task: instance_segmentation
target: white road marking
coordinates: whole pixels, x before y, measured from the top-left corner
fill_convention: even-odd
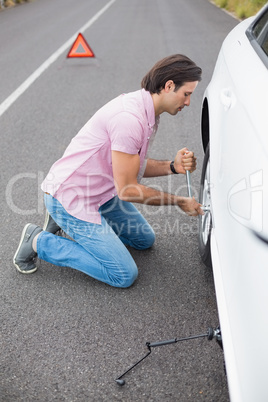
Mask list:
[[[67,49],[71,47],[77,36],[80,32],[82,33],[88,29],[93,23],[97,21],[104,12],[108,10],[108,8],[117,0],[111,0],[84,25],[66,42],[55,52],[26,79],[16,90],[1,103],[0,108],[0,116],[2,116],[5,111],[30,87],[36,79],[40,77],[42,73],[64,53]]]

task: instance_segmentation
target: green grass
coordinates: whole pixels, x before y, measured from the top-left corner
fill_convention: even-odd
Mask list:
[[[267,2],[266,0],[214,0],[214,3],[218,5],[219,7],[224,8],[229,11],[235,14],[238,18],[243,19],[244,19],[256,14]]]
[[[263,6],[268,2],[265,0],[213,0],[215,4],[222,8],[224,8],[229,11],[235,14],[239,19],[244,19],[256,14],[260,9]],[[22,3],[29,1],[27,0],[0,0],[0,10],[1,8],[1,3],[3,3],[5,7],[10,7]]]
[[[20,4],[29,1],[27,0],[3,0],[1,1],[0,2],[0,8],[1,10],[1,5],[2,3],[4,7],[12,7],[16,5],[16,4]]]

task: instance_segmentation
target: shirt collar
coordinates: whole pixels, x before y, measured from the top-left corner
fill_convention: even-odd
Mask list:
[[[149,91],[146,91],[143,87],[142,92],[142,96],[144,103],[146,113],[149,127],[151,128],[154,127],[154,126],[156,122],[154,106],[152,97]]]

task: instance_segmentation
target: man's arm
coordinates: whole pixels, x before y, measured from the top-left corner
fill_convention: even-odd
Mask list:
[[[174,166],[177,173],[185,174],[187,169],[193,172],[196,168],[196,159],[194,156],[193,152],[189,152],[188,148],[183,148],[177,152],[176,156],[174,160]],[[161,161],[152,159],[148,159],[146,167],[144,174],[144,177],[153,177],[162,176],[166,175],[173,174],[170,168],[171,161]]]
[[[171,159],[170,161],[163,161],[151,159],[148,159],[147,161],[146,168],[144,173],[144,177],[154,177],[165,176],[173,173],[170,168]]]
[[[137,178],[140,166],[140,159],[138,154],[134,155],[129,154],[117,151],[112,151],[112,161],[114,181],[119,198],[125,201],[140,203],[151,205],[178,205],[183,211],[189,215],[195,216],[199,214],[204,214],[199,205],[194,198],[187,198],[178,196],[164,192],[142,185],[137,182]]]

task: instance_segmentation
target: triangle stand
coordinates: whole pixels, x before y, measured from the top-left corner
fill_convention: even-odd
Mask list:
[[[80,33],[79,33],[69,52],[67,56],[67,58],[82,57],[95,57],[94,53],[87,42],[83,35]]]

